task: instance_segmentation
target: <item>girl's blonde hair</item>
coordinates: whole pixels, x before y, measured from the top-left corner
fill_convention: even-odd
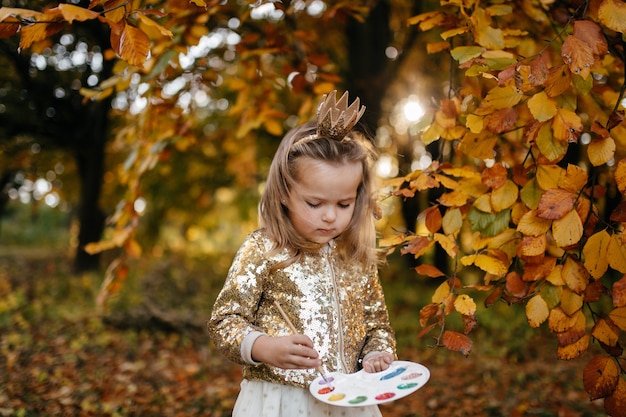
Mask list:
[[[287,248],[292,251],[293,256],[274,268],[284,267],[298,260],[303,252],[318,249],[320,245],[306,240],[297,233],[290,220],[288,210],[283,203],[289,198],[290,192],[299,180],[298,175],[307,175],[298,171],[298,160],[303,157],[330,163],[358,162],[362,164],[363,170],[361,182],[358,187],[353,216],[346,230],[335,240],[340,258],[344,261],[354,260],[369,266],[376,263],[375,201],[372,168],[376,153],[372,144],[363,134],[353,130],[340,139],[319,135],[316,123],[310,122],[289,131],[280,143],[270,167],[267,183],[261,198],[259,209],[260,222],[276,243],[275,252]]]

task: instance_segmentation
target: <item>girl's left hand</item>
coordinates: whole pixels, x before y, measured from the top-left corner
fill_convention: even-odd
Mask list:
[[[380,352],[369,357],[363,361],[363,368],[367,372],[373,373],[382,371],[386,370],[395,359],[394,355],[386,352]]]

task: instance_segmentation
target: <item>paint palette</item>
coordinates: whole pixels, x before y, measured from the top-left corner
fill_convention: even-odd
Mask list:
[[[430,377],[429,369],[420,364],[407,361],[394,361],[387,370],[375,373],[368,373],[364,369],[352,374],[346,374],[335,372],[328,373],[327,376],[333,389],[320,377],[316,378],[309,387],[311,394],[316,398],[326,403],[338,406],[351,407],[380,404],[397,400],[410,394],[423,387]]]

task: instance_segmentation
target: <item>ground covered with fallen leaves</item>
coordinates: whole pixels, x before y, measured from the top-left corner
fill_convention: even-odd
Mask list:
[[[183,417],[202,416],[225,417],[230,415],[239,387],[241,376],[239,367],[226,362],[197,325],[185,327],[165,326],[163,320],[139,320],[135,317],[125,322],[110,314],[98,314],[93,306],[93,277],[66,277],[72,284],[58,284],[59,268],[48,262],[23,262],[0,263],[0,416],[162,416]],[[400,359],[422,363],[431,370],[431,378],[423,388],[405,398],[381,406],[384,417],[435,416],[547,416],[563,417],[604,416],[602,402],[590,402],[582,387],[582,369],[587,360],[559,361],[555,358],[555,342],[541,333],[529,338],[522,332],[520,346],[500,349],[493,345],[487,350],[475,349],[467,359],[458,353],[416,342],[406,329],[418,325],[417,307],[410,308],[395,300],[390,309],[399,326]],[[476,345],[490,336],[486,333],[477,335]],[[201,322],[206,311],[198,312],[197,322]],[[515,337],[515,329],[510,329],[510,337]],[[493,340],[500,340],[498,333],[493,335]]]

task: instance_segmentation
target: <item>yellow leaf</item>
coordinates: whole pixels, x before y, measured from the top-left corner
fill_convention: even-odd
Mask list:
[[[473,114],[469,114],[466,119],[466,126],[472,133],[477,134],[481,133],[483,129],[484,121],[484,117],[482,116],[477,115]]]
[[[427,145],[439,139],[444,131],[443,127],[436,123],[432,123],[424,132],[421,137],[421,139],[425,145]]]
[[[582,294],[587,287],[589,280],[589,273],[580,262],[577,261],[570,257],[568,257],[563,265],[562,276],[568,287],[577,294]]]
[[[476,58],[480,56],[484,48],[477,46],[460,46],[451,50],[451,56],[461,64],[462,64],[472,59]]]
[[[622,240],[619,235],[613,234],[611,238],[610,242],[608,246],[607,253],[608,262],[610,267],[622,273],[626,273],[626,245]]]
[[[517,200],[519,191],[517,187],[514,182],[509,179],[507,179],[504,185],[496,190],[492,191],[491,198],[491,204],[495,212],[499,212],[511,207]]]
[[[469,296],[465,294],[460,294],[457,298],[454,303],[455,310],[463,315],[472,316],[476,313],[476,304],[473,299]]]
[[[538,207],[542,194],[542,190],[539,186],[536,178],[533,178],[525,184],[522,188],[520,192],[520,199],[527,207],[531,209],[535,209]]]
[[[443,194],[438,200],[441,205],[448,207],[460,207],[466,204],[469,196],[463,192],[453,191],[452,192]]]
[[[463,221],[461,211],[457,208],[447,209],[443,217],[442,224],[443,230],[446,235],[453,235],[457,233],[461,229]]]
[[[590,339],[590,335],[586,334],[577,341],[569,345],[557,348],[557,355],[558,359],[565,360],[569,360],[574,359],[579,357],[587,351],[589,345]]]
[[[561,295],[561,300],[560,305],[563,310],[567,315],[571,316],[582,308],[583,302],[583,297],[566,288]]]
[[[503,33],[501,29],[496,28],[489,26],[487,26],[481,30],[475,31],[476,41],[478,44],[487,49],[503,49],[505,46]]]
[[[525,235],[530,236],[538,236],[547,233],[550,228],[552,224],[551,220],[541,218],[537,216],[536,210],[531,210],[522,216],[518,225],[517,226],[517,230]]]
[[[606,230],[602,230],[589,237],[583,248],[583,252],[584,265],[594,279],[600,279],[608,269],[608,249],[611,239],[611,237]]]
[[[587,154],[590,162],[595,166],[599,166],[605,164],[609,161],[613,159],[615,153],[616,147],[615,141],[610,137],[603,139],[594,140],[588,145]]]
[[[484,194],[480,196],[474,201],[473,206],[479,210],[486,213],[493,213],[493,209],[491,203],[491,196],[488,194]]]
[[[559,287],[565,285],[565,283],[562,277],[562,265],[557,265],[549,274],[545,279],[553,285]]]
[[[560,160],[567,153],[568,143],[557,139],[553,134],[550,124],[545,123],[540,127],[535,140],[537,146],[543,155],[551,162]]]
[[[548,190],[554,188],[558,188],[561,178],[567,173],[564,169],[557,165],[548,165],[542,164],[537,167],[537,171],[536,176],[538,185],[544,190]]]
[[[433,237],[434,241],[440,244],[440,245],[446,252],[450,257],[454,258],[459,250],[455,240],[452,236],[447,236],[439,233],[435,233]]]
[[[606,319],[602,318],[595,323],[592,331],[592,335],[598,340],[608,346],[616,346],[619,339],[619,332],[615,326],[608,323]]]
[[[478,267],[482,270],[489,273],[500,277],[506,275],[508,267],[502,260],[483,254],[475,254],[473,255],[468,255],[461,258],[461,263],[466,266],[470,265],[474,265]]]
[[[559,219],[554,220],[552,226],[552,233],[556,242],[559,247],[566,247],[578,243],[583,235],[583,227],[582,222],[578,214],[575,210],[572,210],[563,217]]]
[[[617,186],[620,192],[624,195],[626,195],[626,159],[621,159],[618,163],[615,172],[615,178]]]
[[[527,303],[525,308],[526,316],[531,327],[536,328],[540,326],[544,322],[545,322],[549,315],[549,310],[547,304],[543,298],[538,294],[529,299]]]
[[[438,304],[443,302],[446,297],[450,294],[450,287],[447,281],[445,281],[436,289],[432,296],[432,302]]]
[[[626,331],[626,307],[621,307],[613,310],[609,313],[609,317],[621,330]]]
[[[619,0],[603,0],[598,10],[598,15],[600,22],[610,29],[614,31],[622,33],[626,32],[626,3]]]
[[[586,171],[580,167],[572,164],[568,164],[565,174],[559,182],[559,187],[563,189],[574,193],[578,193],[586,186],[588,179],[588,175]]]
[[[556,115],[557,111],[555,100],[549,97],[543,90],[530,98],[527,103],[529,109],[534,118],[541,122],[544,122],[551,119]]]
[[[448,42],[431,42],[427,43],[426,48],[428,54],[432,54],[440,52],[446,50],[450,48],[450,43]]]
[[[548,321],[548,326],[551,331],[555,333],[561,333],[566,331],[570,329],[575,326],[579,318],[578,314],[583,312],[578,312],[572,317],[565,314],[563,310],[559,307],[551,309],[549,314]]]
[[[524,96],[523,93],[517,91],[517,89],[512,85],[502,87],[498,86],[490,90],[484,100],[484,105],[493,109],[502,109],[511,108],[518,104]]]
[[[169,38],[173,38],[173,33],[169,30],[148,17],[142,13],[137,13],[137,17],[144,31],[156,32],[162,36]],[[154,35],[153,38],[157,38]]]
[[[469,27],[462,27],[458,28],[454,28],[443,32],[440,35],[442,39],[446,40],[451,37],[452,37],[469,32]]]
[[[272,118],[266,118],[263,123],[265,128],[268,133],[274,136],[282,136],[283,132],[282,122]]]

